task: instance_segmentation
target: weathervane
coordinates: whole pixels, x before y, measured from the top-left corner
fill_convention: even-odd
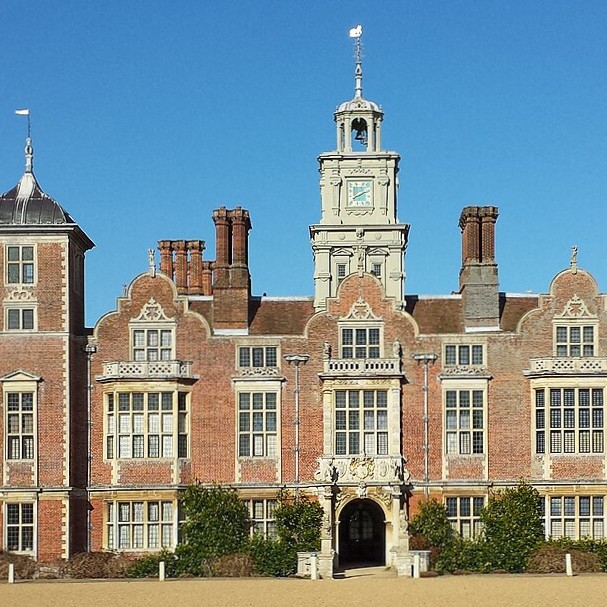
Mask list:
[[[26,161],[26,173],[31,173],[33,170],[33,148],[31,142],[31,133],[30,110],[28,109],[17,109],[14,114],[21,116],[27,116],[27,135],[25,151]]]
[[[362,46],[361,39],[363,31],[362,25],[360,24],[349,30],[349,35],[351,38],[355,38],[355,57],[356,61],[355,78],[355,98],[362,98]]]

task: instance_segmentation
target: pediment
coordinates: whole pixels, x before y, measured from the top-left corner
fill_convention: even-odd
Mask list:
[[[374,314],[370,305],[361,297],[359,297],[356,302],[355,301],[347,315],[341,318],[340,320],[380,320],[382,319]]]
[[[23,370],[16,370],[2,376],[0,376],[0,382],[17,382],[22,381],[24,382],[41,381],[42,378]]]
[[[174,321],[174,318],[168,318],[162,306],[153,298],[150,299],[142,308],[139,315],[131,320],[133,321],[144,322],[167,322]]]
[[[562,313],[555,315],[556,318],[569,319],[575,319],[596,318],[596,316],[590,313],[584,301],[575,293],[572,298],[566,304]]]

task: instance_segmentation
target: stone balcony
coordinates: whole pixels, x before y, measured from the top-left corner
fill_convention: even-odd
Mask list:
[[[388,376],[401,375],[401,362],[400,358],[368,358],[370,359],[357,358],[341,359],[331,358],[324,360],[324,366],[323,375],[328,376],[359,376],[363,375],[384,376]]]
[[[594,375],[607,375],[607,358],[589,357],[584,358],[578,357],[573,358],[567,357],[547,357],[543,358],[536,358],[530,359],[530,366],[529,370],[524,371],[524,375],[529,376]]]
[[[164,361],[129,361],[107,362],[103,364],[103,374],[95,378],[99,381],[111,381],[136,379],[149,380],[193,380],[198,378],[192,374],[192,363],[188,361],[168,360]]]

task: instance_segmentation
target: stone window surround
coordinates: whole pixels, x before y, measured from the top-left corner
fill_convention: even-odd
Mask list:
[[[384,350],[383,343],[384,339],[383,334],[384,324],[382,320],[375,320],[353,321],[340,321],[338,326],[339,344],[339,358],[357,359],[382,358]],[[365,343],[357,346],[366,350],[366,356],[362,357],[355,356],[357,347],[356,340],[356,330],[363,330],[367,333]],[[379,333],[378,344],[371,344],[369,338],[369,330],[377,329]],[[352,330],[352,344],[344,344],[343,333],[344,329],[348,330]],[[378,356],[368,357],[370,347],[377,347],[379,351]],[[351,347],[353,356],[349,357],[344,356],[344,347]]]
[[[158,361],[163,360],[176,360],[176,324],[174,321],[156,322],[135,322],[131,321],[129,324],[129,344],[130,360],[135,361],[141,360],[136,357],[135,350],[143,350],[146,354],[143,360],[149,362],[148,351],[154,349],[159,351]],[[168,347],[162,347],[161,342],[161,331],[171,331],[171,345]],[[158,344],[156,347],[152,346],[148,346],[148,333],[151,331],[158,331]],[[140,347],[135,344],[135,331],[143,331],[145,336],[145,345]],[[170,354],[169,358],[163,358],[161,350],[170,350]]]
[[[586,493],[581,495],[564,494],[554,495],[546,495],[542,502],[544,513],[544,523],[547,537],[569,537],[576,540],[588,536],[594,539],[603,539],[605,535],[605,496]]]
[[[598,319],[588,318],[575,319],[563,318],[557,318],[553,320],[553,355],[557,357],[563,357],[563,355],[558,353],[559,346],[566,345],[568,351],[566,357],[570,357],[585,358],[598,356],[598,334],[599,324]],[[570,352],[572,344],[570,337],[570,329],[574,327],[580,329],[581,337],[579,344],[581,351],[580,355],[571,356]],[[592,327],[593,331],[593,342],[588,342],[584,341],[584,327]],[[567,341],[557,341],[557,332],[560,327],[565,327],[567,330]],[[590,346],[592,349],[592,354],[584,354],[584,346]]]
[[[11,552],[19,554],[34,555],[36,548],[37,510],[35,501],[31,500],[9,499],[4,501],[3,512],[3,519],[4,523],[3,536],[4,539],[2,548],[9,551],[8,538],[8,527],[18,528],[19,538],[19,549],[12,549]],[[9,507],[13,508],[18,505],[19,522],[14,524],[9,523]],[[22,549],[24,540],[23,531],[31,527],[31,548]],[[24,514],[24,506],[31,506],[32,522],[23,522]]]
[[[0,379],[2,385],[4,414],[4,442],[3,457],[6,462],[26,461],[31,462],[35,462],[37,458],[37,439],[38,433],[37,424],[38,420],[37,411],[38,407],[37,398],[38,384],[40,378],[21,372],[18,372]],[[25,460],[21,459],[8,459],[8,445],[7,436],[8,428],[7,417],[8,413],[7,400],[7,393],[17,393],[22,394],[29,393],[33,394],[33,458]]]
[[[104,461],[143,461],[150,460],[154,462],[163,461],[170,461],[189,458],[191,446],[190,431],[191,392],[185,389],[181,384],[150,382],[148,383],[121,383],[117,385],[109,386],[103,395],[104,410],[103,427],[104,445],[103,449]],[[123,458],[119,457],[119,419],[119,393],[144,394],[144,408],[142,412],[146,418],[144,425],[144,452],[143,457],[133,457]],[[169,457],[148,457],[148,445],[149,434],[163,435],[160,428],[158,433],[149,432],[147,428],[147,417],[148,413],[147,400],[147,395],[153,393],[159,394],[166,393],[173,393],[173,429],[171,433],[173,437],[173,455]],[[110,433],[110,415],[108,399],[108,395],[113,395],[114,405],[113,409],[114,421],[114,434]],[[180,449],[179,440],[180,435],[185,435],[187,439],[186,456],[179,456]],[[113,446],[113,457],[108,457],[108,439],[111,435],[114,439]],[[185,394],[185,411],[180,410],[179,393]],[[181,431],[183,427],[180,417],[185,417],[185,431]],[[131,429],[130,438],[136,433]],[[161,402],[158,414],[162,414]],[[128,410],[132,416],[133,408]],[[158,448],[162,451],[162,443]]]
[[[256,535],[268,539],[276,539],[277,535],[276,532],[274,512],[278,504],[277,498],[251,498],[244,500],[249,510],[249,516],[252,524],[250,531],[251,537]]]
[[[9,241],[5,242],[4,251],[5,265],[4,269],[5,283],[6,286],[14,286],[25,285],[29,287],[37,285],[38,271],[37,263],[38,255],[36,243],[23,243],[20,239],[13,242]],[[23,282],[23,266],[25,263],[29,264],[31,260],[22,260],[22,253],[23,249],[31,246],[33,259],[31,261],[33,278],[31,282]],[[19,280],[17,281],[9,282],[9,264],[19,263]],[[19,261],[9,261],[9,256],[8,249],[14,247],[19,248]]]
[[[592,441],[590,452],[579,452],[579,417],[578,394],[579,389],[603,389],[603,398],[607,397],[607,386],[605,381],[599,381],[595,378],[575,378],[559,377],[557,378],[540,378],[531,380],[530,390],[531,408],[533,412],[531,428],[532,432],[532,438],[531,442],[533,453],[546,457],[558,457],[585,456],[596,457],[604,454],[604,447],[600,453],[592,453]],[[576,390],[575,413],[575,426],[572,430],[576,433],[575,441],[576,449],[571,453],[565,453],[562,448],[561,453],[550,453],[550,393],[550,389],[572,389]],[[544,428],[538,428],[536,409],[536,391],[543,389],[545,394],[545,401],[544,406],[545,414]],[[537,440],[538,432],[545,431],[545,445],[543,453],[537,451]],[[603,435],[605,430],[605,419],[603,419]],[[559,408],[563,411],[564,405]],[[592,431],[592,422],[589,430]]]
[[[488,380],[483,378],[468,379],[467,378],[442,379],[442,399],[443,421],[443,438],[444,442],[443,451],[445,457],[486,457],[488,440],[487,436],[488,428]],[[446,401],[448,391],[454,391],[458,392],[467,391],[471,393],[470,411],[473,411],[472,400],[472,391],[483,391],[483,420],[482,429],[477,429],[483,433],[483,444],[482,453],[473,453],[472,440],[472,436],[470,442],[470,453],[460,453],[460,434],[462,430],[468,432],[472,435],[472,416],[471,416],[469,429],[462,429],[459,424],[459,414],[458,417],[457,429],[447,430],[447,418],[446,414],[447,410]],[[448,453],[447,431],[454,431],[457,435],[457,444],[458,448],[457,453]],[[454,409],[459,413],[460,409],[458,395],[458,406]]]
[[[282,379],[271,379],[261,378],[257,379],[247,378],[246,379],[234,378],[234,385],[235,419],[234,421],[235,453],[236,460],[265,460],[276,461],[280,459],[282,439],[281,437],[282,397]],[[275,455],[270,456],[266,455],[266,444],[264,439],[264,456],[258,455],[240,456],[240,435],[245,432],[240,432],[240,395],[245,393],[260,393],[264,394],[271,393],[275,394],[276,400],[276,409],[271,411],[276,411],[275,451]],[[264,416],[264,428],[262,432],[265,438],[267,434]],[[254,442],[250,441],[250,453],[252,453]],[[252,429],[248,434],[252,437],[254,433]],[[266,413],[264,397],[264,408],[261,410]],[[252,413],[253,409],[248,410]]]
[[[445,495],[444,502],[448,512],[448,517],[452,527],[461,537],[466,538],[477,537],[482,530],[482,526],[480,520],[480,510],[485,506],[486,500],[485,495]]]
[[[160,551],[164,548],[173,548],[177,543],[177,530],[180,523],[179,518],[179,509],[177,500],[169,497],[165,499],[158,497],[156,499],[145,496],[130,498],[126,496],[111,500],[104,500],[104,532],[103,545],[110,550],[118,550],[126,552],[137,552],[146,551],[151,552]],[[121,547],[120,526],[129,527],[129,546]],[[142,546],[133,546],[134,535],[133,531],[136,526],[141,526],[141,534]],[[120,504],[129,504],[129,515],[128,520],[120,521]],[[158,509],[157,520],[150,520],[150,504],[156,504]],[[134,520],[135,504],[142,504],[141,520]],[[171,518],[165,518],[166,511],[162,508],[169,503],[171,507]],[[155,541],[150,542],[154,537],[151,533],[153,527],[158,527],[158,532]],[[163,541],[163,532],[170,534],[170,542]],[[150,543],[158,545],[150,547]]]
[[[35,332],[38,330],[37,313],[37,304],[28,301],[23,303],[7,302],[4,303],[4,332]],[[15,310],[19,310],[19,328],[9,328],[9,313]],[[23,328],[23,311],[30,310],[32,311],[32,328]]]

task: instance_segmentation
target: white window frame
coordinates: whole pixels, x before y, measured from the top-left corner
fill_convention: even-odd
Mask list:
[[[353,360],[378,359],[383,357],[383,322],[375,322],[353,323],[340,323],[339,328],[339,340],[340,358]],[[377,334],[377,340],[374,339]],[[364,336],[364,340],[360,339]]]
[[[276,522],[274,513],[279,504],[277,498],[253,498],[245,500],[249,511],[249,515],[251,522],[250,533],[251,537],[256,536],[262,537],[266,539],[277,539],[277,535]]]
[[[26,304],[20,305],[11,304],[4,306],[4,332],[33,332],[37,331],[37,306],[30,303]],[[32,315],[32,320],[31,327],[24,327],[24,313],[27,311],[31,311]],[[10,328],[10,317],[13,312],[18,312],[18,327]]]
[[[3,549],[10,552],[30,555],[34,554],[36,547],[36,519],[37,515],[36,503],[32,501],[9,501],[4,503],[3,519],[4,521],[3,538],[4,536]],[[18,537],[17,547],[9,543],[9,529],[17,529]],[[16,507],[18,510],[18,522],[12,523],[8,513]],[[31,523],[29,517],[24,521],[25,516],[23,511],[26,507],[31,510]],[[31,546],[24,531],[31,529]],[[28,547],[23,547],[27,540]]]
[[[117,550],[129,552],[141,552],[146,551],[153,552],[168,548],[174,548],[177,541],[177,520],[178,506],[177,501],[171,498],[150,500],[142,499],[118,499],[114,501],[107,501],[105,505],[106,546],[108,550]]]
[[[590,358],[598,355],[598,320],[585,318],[576,321],[561,319],[557,319],[553,321],[553,332],[554,356],[561,358]],[[588,329],[592,329],[592,338],[587,338],[586,334]],[[561,334],[566,331],[565,337]]]
[[[443,420],[444,442],[444,454],[448,457],[460,456],[467,457],[485,456],[487,452],[487,433],[488,387],[487,380],[471,380],[454,379],[450,380],[443,380],[442,384],[444,421]],[[477,406],[479,394],[482,398],[482,406]],[[451,394],[455,392],[455,400]],[[468,396],[463,396],[466,392]]]
[[[279,368],[279,346],[274,344],[267,344],[244,345],[237,345],[236,355],[237,359],[236,363],[238,369],[250,369],[275,368]]]
[[[104,452],[106,460],[168,460],[185,459],[189,458],[190,440],[190,393],[180,389],[165,389],[143,391],[120,386],[120,389],[104,394],[105,417],[104,426],[105,440]]]
[[[550,495],[545,497],[545,516],[546,536],[555,539],[565,537],[576,540],[587,538],[601,540],[605,538],[605,495]]]
[[[279,440],[279,394],[276,390],[258,389],[248,390],[239,389],[236,396],[237,420],[237,453],[239,458],[259,458],[278,459],[280,447]]]
[[[455,367],[459,366],[463,367],[472,366],[476,366],[480,367],[485,366],[485,349],[484,344],[472,343],[458,344],[460,343],[449,343],[444,345],[444,355],[443,359],[445,367]]]
[[[533,401],[535,441],[534,450],[536,454],[555,456],[603,455],[605,451],[605,387],[593,382],[563,382],[532,383],[532,397]]]
[[[471,496],[445,496],[445,508],[447,509],[448,517],[452,527],[461,537],[466,539],[478,537],[482,530],[482,524],[480,518],[480,513],[486,501],[484,496],[473,495]]]
[[[3,391],[4,392],[5,428],[5,458],[7,462],[28,461],[35,461],[37,453],[37,413],[36,391],[20,386],[16,389],[5,384]],[[31,397],[31,408],[23,409],[23,400],[26,395]],[[12,446],[15,441],[18,446],[19,456],[13,457]],[[27,422],[31,417],[31,429],[24,429]],[[18,399],[17,408],[15,409],[15,403],[10,403],[16,395]],[[14,422],[10,420],[17,420],[17,430],[14,430]]]
[[[386,388],[368,388],[353,386],[351,388],[337,389],[333,392],[334,453],[338,456],[355,455],[386,456],[390,455],[390,422],[389,418],[390,404],[390,390]]]
[[[31,286],[37,284],[37,246],[34,244],[9,243],[5,244],[4,253],[5,251],[5,278],[7,286],[18,285],[24,285]],[[18,276],[16,280],[11,280],[9,275],[10,270],[15,267],[17,268]],[[23,251],[27,249],[32,249],[32,259],[23,259]],[[18,249],[18,259],[12,260],[8,258],[11,254],[10,249]],[[24,270],[27,265],[28,269],[31,265],[31,278],[28,274],[28,280],[24,280],[25,274]]]
[[[148,322],[146,323],[132,323],[129,325],[130,333],[130,346],[131,360],[137,362],[147,362],[170,361],[176,360],[176,349],[175,344],[176,332],[174,323],[164,323],[152,324]],[[162,341],[163,335],[170,335],[170,345],[162,345]],[[156,345],[150,345],[153,333],[157,333],[157,341]],[[139,342],[138,334],[143,334],[143,343]]]

